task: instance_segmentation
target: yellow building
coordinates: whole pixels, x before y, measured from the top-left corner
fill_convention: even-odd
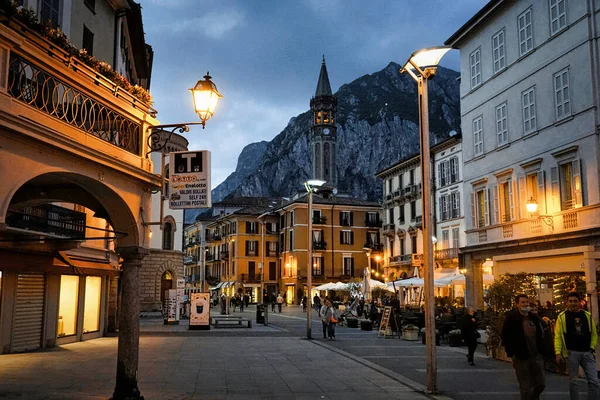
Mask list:
[[[380,204],[346,197],[331,197],[325,198],[314,194],[313,199],[311,240],[313,241],[312,280],[312,287],[329,282],[360,280],[366,267],[371,266],[374,279],[385,280],[383,266],[380,262],[382,247],[380,239],[381,220],[380,215]],[[279,236],[281,271],[280,289],[288,304],[299,304],[302,296],[307,295],[308,233],[308,207],[306,195],[301,195],[278,208],[280,229]],[[371,259],[369,263],[367,253]]]
[[[210,290],[217,290],[229,296],[241,292],[250,296],[250,302],[262,302],[262,292],[269,287],[271,293],[276,291],[278,283],[278,257],[279,253],[278,242],[278,216],[269,212],[278,205],[278,201],[261,198],[258,205],[243,208],[221,217],[207,224],[206,246],[207,280],[213,283]]]

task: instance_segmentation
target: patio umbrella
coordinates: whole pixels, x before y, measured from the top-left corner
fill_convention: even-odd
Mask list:
[[[370,301],[371,299],[371,274],[369,269],[365,267],[364,272],[364,274],[362,286],[362,293],[365,301]]]

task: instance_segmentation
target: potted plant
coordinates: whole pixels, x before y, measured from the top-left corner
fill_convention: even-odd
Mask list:
[[[402,326],[402,336],[403,340],[412,341],[418,341],[419,329],[417,326],[410,324]]]
[[[422,344],[426,344],[426,328],[421,328],[420,333]],[[435,332],[436,338],[436,346],[439,346],[440,344],[440,337],[439,332],[436,328]]]
[[[449,337],[448,335],[449,340],[449,344],[451,347],[455,347],[463,345],[462,338],[462,333],[460,329],[454,329],[449,332]]]

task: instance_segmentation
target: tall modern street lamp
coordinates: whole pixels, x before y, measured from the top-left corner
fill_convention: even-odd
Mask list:
[[[306,335],[307,339],[311,339],[311,313],[312,305],[311,292],[312,284],[313,262],[313,248],[312,225],[312,211],[313,193],[315,193],[327,182],[320,180],[309,180],[304,183],[306,191],[307,189],[308,203],[307,225],[308,235],[307,233],[308,241],[308,249],[307,272],[307,287],[308,291],[307,300],[307,330]]]
[[[431,184],[431,174],[428,103],[428,80],[435,75],[439,61],[451,47],[444,47],[427,48],[414,52],[405,64],[400,72],[406,72],[418,83],[418,91],[420,138],[420,151],[423,221],[424,259],[425,318],[426,340],[426,382],[427,390],[431,393],[437,392],[437,371],[435,339],[434,286],[433,245],[432,241],[433,225],[430,188]]]

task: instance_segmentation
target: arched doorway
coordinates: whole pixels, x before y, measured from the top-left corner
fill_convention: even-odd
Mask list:
[[[173,275],[170,271],[166,271],[162,274],[161,279],[161,288],[160,295],[161,303],[164,304],[166,296],[165,295],[165,291],[168,290],[173,289]]]

